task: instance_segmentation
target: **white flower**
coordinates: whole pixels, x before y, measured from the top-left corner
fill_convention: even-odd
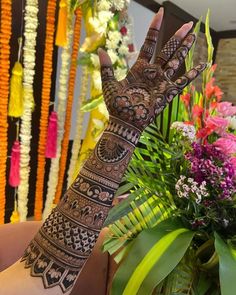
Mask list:
[[[125,8],[126,2],[127,1],[121,0],[114,0],[113,2],[113,6],[116,10],[120,11],[123,10],[124,6]]]
[[[236,116],[231,116],[233,117],[227,117],[226,119],[228,120],[229,124],[229,128],[234,129],[232,130],[236,130]]]
[[[118,81],[119,81],[125,78],[127,73],[127,69],[125,68],[117,68],[115,71],[115,76]]]
[[[203,181],[200,186],[199,185],[196,181],[193,180],[193,178],[186,178],[186,176],[182,175],[181,175],[175,186],[175,187],[178,197],[183,198],[181,197],[188,198],[193,198],[198,205],[202,200],[203,195],[205,197],[206,197],[210,194],[207,192],[206,183],[207,182]]]
[[[99,58],[97,54],[91,53],[90,56],[91,61],[95,68],[99,68],[100,66]]]
[[[93,27],[96,32],[100,34],[104,34],[106,32],[107,24],[101,23],[99,19],[96,17],[91,17],[90,19],[89,17],[89,22],[92,27]]]
[[[116,41],[107,39],[106,41],[106,45],[107,49],[115,49],[113,50],[117,49],[118,45]]]
[[[196,133],[195,127],[191,125],[186,124],[182,122],[175,122],[171,125],[171,129],[174,129],[178,132],[184,137],[192,142],[193,141],[194,141]]]
[[[132,43],[130,36],[126,36],[128,35],[124,36],[123,36],[122,40],[122,44],[124,45],[128,45],[128,44]]]
[[[90,18],[89,21],[90,25],[93,27],[96,32],[100,34],[104,34],[106,32],[107,28],[108,21],[113,17],[113,13],[110,11],[99,11],[96,16]]]
[[[117,45],[121,40],[122,38],[122,34],[118,31],[109,31],[108,34],[108,39],[111,41],[116,42]]]
[[[124,45],[121,45],[118,50],[119,54],[123,55],[127,55],[129,51],[128,47]]]
[[[94,85],[94,87],[98,90],[102,90],[102,86],[101,79],[100,71],[98,70],[94,70],[92,73],[92,77]]]
[[[102,0],[98,1],[97,7],[98,11],[102,11],[103,10],[108,11],[111,7],[111,2],[107,0]]]
[[[107,52],[111,59],[113,65],[118,59],[118,56],[116,52],[110,49],[107,51]]]
[[[99,12],[98,12],[97,16],[101,24],[106,24],[107,26],[108,22],[109,21],[110,21],[114,14],[112,13],[114,12],[108,11],[101,11]]]

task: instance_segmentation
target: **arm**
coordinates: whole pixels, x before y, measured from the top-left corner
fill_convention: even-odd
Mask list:
[[[115,79],[109,56],[103,50],[99,51],[104,98],[110,115],[109,123],[101,138],[73,184],[68,190],[57,207],[52,212],[26,250],[21,260],[11,269],[6,270],[4,277],[0,282],[0,286],[5,285],[5,295],[14,294],[9,291],[12,287],[7,286],[6,279],[13,275],[20,277],[20,281],[24,280],[25,284],[18,285],[18,294],[26,295],[25,290],[31,289],[31,294],[54,294],[69,293],[79,275],[81,270],[89,256],[108,213],[115,193],[131,158],[133,152],[142,132],[155,118],[173,98],[205,68],[205,64],[201,64],[174,82],[172,79],[195,40],[195,34],[186,35],[191,28],[192,24],[186,24],[176,33],[164,47],[153,63],[149,63],[154,53],[164,10],[160,10],[153,20],[137,61],[131,69],[125,79],[119,82]],[[42,281],[36,277],[42,277]]]

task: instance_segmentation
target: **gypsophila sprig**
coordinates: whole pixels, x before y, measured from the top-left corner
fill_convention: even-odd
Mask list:
[[[175,130],[177,132],[186,139],[193,143],[194,140],[196,135],[196,131],[194,126],[189,124],[187,124],[183,122],[175,122],[171,125],[171,129]]]

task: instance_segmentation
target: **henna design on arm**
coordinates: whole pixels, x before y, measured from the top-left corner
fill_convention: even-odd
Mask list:
[[[174,82],[170,79],[184,59],[194,40],[191,34],[186,37],[182,43],[171,39],[163,49],[161,54],[167,56],[164,64],[162,58],[157,58],[153,64],[150,63],[155,48],[163,12],[158,12],[149,30],[137,61],[130,70],[124,80],[116,81],[110,60],[106,53],[100,51],[102,85],[104,97],[110,117],[108,125],[93,152],[82,168],[79,174],[60,202],[47,219],[26,250],[22,258],[26,268],[31,268],[31,276],[42,277],[45,289],[60,285],[62,292],[68,292],[73,286],[82,268],[91,252],[110,209],[115,193],[124,174],[142,132],[177,94],[181,92],[183,88],[201,73],[207,65],[203,64],[196,67],[178,79]]]

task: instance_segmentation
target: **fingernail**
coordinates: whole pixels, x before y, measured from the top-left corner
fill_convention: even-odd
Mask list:
[[[158,12],[161,13],[159,12],[163,13],[164,12],[164,8],[162,7],[161,7]]]
[[[189,27],[192,27],[193,25],[193,21],[191,21],[187,23]]]

